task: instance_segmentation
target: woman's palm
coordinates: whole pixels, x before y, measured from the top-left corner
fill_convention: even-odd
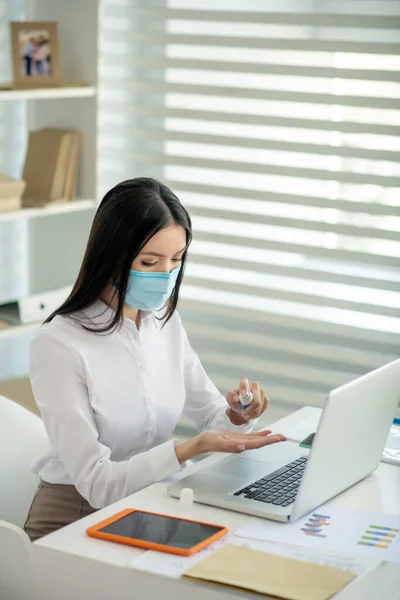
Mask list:
[[[268,445],[287,440],[284,436],[280,434],[271,435],[271,431],[267,430],[256,432],[247,433],[215,430],[216,431],[206,431],[200,434],[202,443],[206,449],[205,451],[210,452],[239,453],[245,450],[256,449]]]

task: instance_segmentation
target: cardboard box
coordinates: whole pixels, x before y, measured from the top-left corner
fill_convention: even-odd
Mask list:
[[[30,132],[27,152],[23,174],[23,178],[26,182],[26,187],[23,197],[23,206],[43,206],[50,203],[66,201],[76,196],[76,185],[80,145],[80,132],[60,129],[48,128]]]
[[[4,174],[0,174],[0,212],[11,211],[17,210],[21,208],[21,199],[25,186],[25,182],[21,180],[16,180]]]

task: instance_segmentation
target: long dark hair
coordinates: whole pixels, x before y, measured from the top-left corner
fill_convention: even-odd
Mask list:
[[[95,215],[82,264],[78,276],[71,293],[65,302],[44,321],[49,322],[57,315],[72,315],[87,308],[99,298],[107,285],[114,282],[120,293],[116,294],[117,306],[113,318],[101,328],[92,329],[81,322],[82,326],[91,331],[106,332],[114,330],[122,321],[123,317],[122,313],[131,264],[151,237],[172,223],[182,226],[186,231],[187,248],[192,240],[192,229],[189,215],[175,194],[165,185],[153,179],[142,177],[128,180],[118,184],[105,195]],[[180,286],[183,278],[187,249],[182,256],[182,266],[173,292],[166,305],[163,317],[164,324],[171,318],[177,306]]]

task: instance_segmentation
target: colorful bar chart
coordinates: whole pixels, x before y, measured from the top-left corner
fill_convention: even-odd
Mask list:
[[[390,548],[391,544],[396,541],[399,533],[399,529],[385,526],[373,525],[369,525],[358,541],[358,545],[368,546],[382,549],[386,549]]]
[[[278,524],[273,524],[260,533],[260,525],[256,522],[253,527],[248,526],[245,537],[257,540],[265,540],[324,551],[363,558],[397,563],[400,568],[400,515],[391,515],[370,511],[344,509],[327,504],[315,509],[300,519],[283,527]]]
[[[308,519],[301,529],[301,530],[305,535],[323,538],[327,538],[327,530],[323,528],[329,527],[330,523],[330,516],[313,513]]]

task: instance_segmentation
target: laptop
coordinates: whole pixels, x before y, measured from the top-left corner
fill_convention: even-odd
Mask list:
[[[217,463],[179,480],[168,487],[168,494],[178,498],[183,487],[194,489],[194,501],[282,522],[296,520],[361,480],[373,472],[379,465],[395,412],[400,400],[400,360],[396,360],[329,392],[310,450],[288,441],[226,457]]]

